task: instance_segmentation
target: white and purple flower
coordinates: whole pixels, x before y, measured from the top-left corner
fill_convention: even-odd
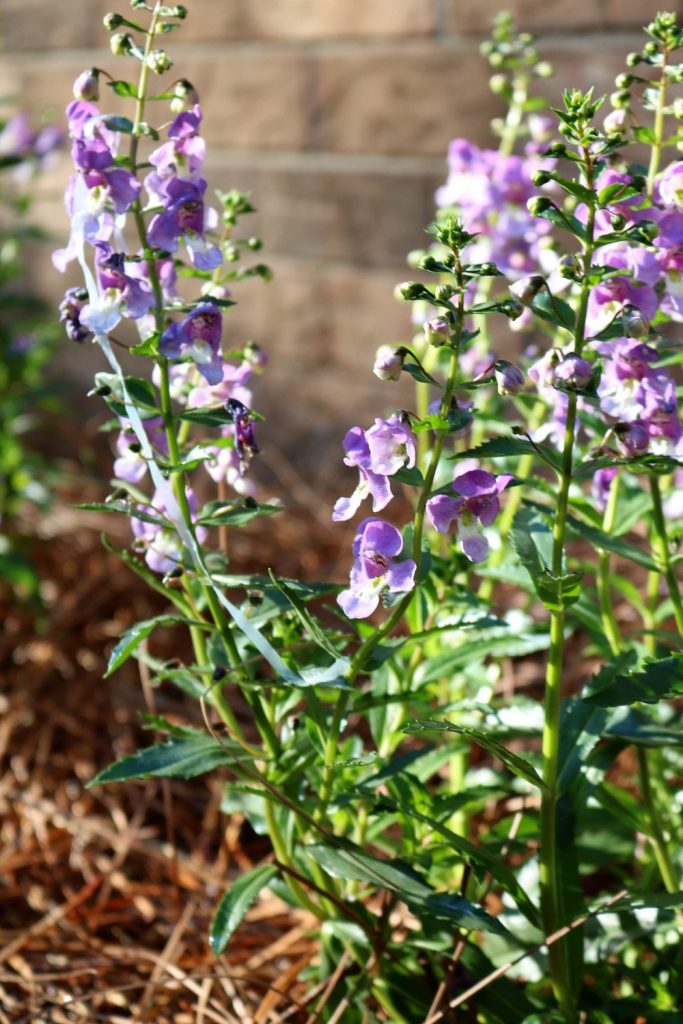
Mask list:
[[[511,474],[494,475],[481,469],[470,469],[463,465],[457,471],[452,484],[454,491],[461,496],[455,499],[441,493],[429,499],[426,507],[427,519],[439,533],[447,533],[455,520],[460,545],[463,552],[470,561],[481,562],[487,558],[489,545],[480,528],[492,526],[500,511],[499,495],[506,488],[513,478]]]
[[[338,604],[349,618],[366,618],[375,611],[383,593],[407,593],[415,587],[416,562],[411,559],[396,562],[403,549],[403,541],[399,529],[381,519],[370,517],[361,522],[355,537],[353,548],[354,560],[350,574],[350,587],[338,594]]]

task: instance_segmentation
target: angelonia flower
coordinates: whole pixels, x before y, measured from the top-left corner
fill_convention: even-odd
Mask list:
[[[375,611],[383,594],[405,593],[413,590],[416,564],[411,558],[396,562],[404,547],[400,531],[394,526],[381,519],[370,517],[360,523],[353,544],[353,563],[350,573],[350,586],[338,595],[337,602],[349,618],[366,618]]]
[[[144,553],[145,562],[152,571],[161,574],[165,574],[183,566],[184,551],[180,537],[169,521],[168,527],[145,521],[132,517],[131,526],[135,539],[135,547]],[[166,519],[167,513],[162,496],[156,490],[148,506],[141,506],[141,511]],[[193,516],[197,514],[198,503],[195,495],[188,486],[186,490],[190,510]],[[201,526],[195,526],[195,535],[198,542],[202,543],[207,538],[207,530]]]
[[[390,502],[392,495],[389,478],[405,466],[413,467],[416,460],[416,442],[414,434],[401,415],[395,414],[387,419],[377,418],[372,426],[367,431],[355,426],[347,432],[343,442],[345,453],[344,461],[347,466],[357,468],[359,472],[359,483],[350,498],[340,498],[335,504],[332,515],[334,521],[344,521],[353,517],[365,497],[371,496],[373,511],[380,511]]]
[[[499,395],[504,396],[512,396],[518,394],[524,387],[525,383],[525,379],[522,371],[511,363],[505,360],[497,360],[493,366],[495,378]]]
[[[93,337],[91,330],[81,322],[81,314],[88,301],[88,293],[84,288],[75,287],[67,289],[59,307],[60,321],[64,324],[67,337],[72,341],[81,343]]]
[[[471,469],[461,466],[456,472],[452,486],[459,498],[453,498],[444,494],[438,494],[429,499],[426,506],[427,519],[439,533],[448,533],[454,521],[461,550],[471,562],[481,562],[487,558],[489,545],[480,528],[492,526],[500,511],[499,495],[506,488],[513,478],[511,474],[494,475],[481,469]]]
[[[395,381],[399,380],[402,372],[403,364],[403,359],[399,349],[388,345],[381,345],[377,351],[373,368],[373,372],[380,380],[387,381],[391,380]]]
[[[425,340],[431,345],[435,347],[440,347],[449,343],[451,333],[451,326],[446,318],[442,317],[436,317],[425,322],[424,327]]]
[[[219,308],[211,303],[202,303],[197,306],[180,322],[173,323],[163,332],[159,344],[160,353],[171,360],[190,355],[198,370],[210,385],[219,384],[223,378],[223,362],[221,350],[222,317]]]
[[[592,364],[585,359],[573,353],[566,355],[554,368],[552,381],[555,388],[577,392],[584,392],[593,382],[594,372]]]

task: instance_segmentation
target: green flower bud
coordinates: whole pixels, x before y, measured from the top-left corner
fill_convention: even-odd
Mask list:
[[[567,153],[567,147],[563,142],[557,141],[549,144],[546,155],[557,158],[563,158]]]
[[[150,69],[156,74],[161,74],[172,68],[172,63],[166,52],[162,49],[153,49],[147,56],[145,62]]]
[[[444,302],[448,302],[457,292],[456,288],[449,284],[439,284],[434,291],[434,295],[437,301]]]
[[[133,39],[130,33],[114,33],[110,39],[110,47],[111,51],[114,56],[129,56],[133,49]]]
[[[104,27],[109,31],[113,31],[115,30],[125,23],[125,19],[120,14],[114,13],[107,13],[103,18]]]
[[[393,295],[400,300],[409,301],[420,298],[424,294],[425,288],[420,282],[406,282],[397,285]]]
[[[628,54],[626,59],[626,63],[628,67],[634,67],[642,62],[642,56],[636,52],[632,52]]]
[[[552,64],[546,61],[541,61],[536,64],[534,68],[534,72],[538,78],[547,79],[553,76],[554,72],[554,68]]]
[[[538,196],[530,199],[527,204],[528,211],[533,216],[539,217],[548,210],[554,207],[554,205],[550,199],[544,196]]]
[[[532,182],[535,186],[540,187],[544,186],[554,179],[552,174],[546,170],[541,169],[534,172],[531,177]]]
[[[615,213],[610,216],[610,223],[612,228],[616,231],[622,231],[626,225],[626,218],[621,214]]]
[[[499,73],[492,76],[489,80],[489,86],[492,92],[497,95],[503,94],[509,87],[508,77],[503,73]]]
[[[191,83],[185,79],[180,79],[173,84],[172,88],[173,96],[170,103],[170,108],[173,113],[179,113],[191,109],[199,100],[198,94]]]

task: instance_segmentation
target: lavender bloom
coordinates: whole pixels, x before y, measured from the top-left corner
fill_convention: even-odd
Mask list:
[[[335,504],[332,515],[333,520],[342,521],[351,519],[366,496],[372,496],[373,511],[379,511],[387,505],[393,496],[388,479],[406,465],[410,467],[415,466],[416,444],[413,433],[399,415],[393,415],[388,420],[377,418],[373,426],[366,431],[356,426],[347,432],[343,444],[346,454],[344,460],[345,464],[359,469],[359,483],[350,498],[340,498]]]
[[[222,317],[219,309],[211,303],[201,303],[181,322],[170,325],[162,334],[159,345],[160,353],[170,359],[180,358],[188,351],[199,371],[209,384],[218,385],[223,379],[223,363],[220,346],[222,327]]]
[[[609,467],[599,470],[594,474],[591,485],[591,493],[597,507],[602,513],[605,510],[613,481],[617,473],[617,467]]]
[[[183,549],[181,540],[176,531],[169,524],[168,528],[152,523],[145,522],[136,518],[131,518],[131,526],[135,539],[135,547],[145,552],[145,561],[152,571],[161,574],[169,573],[183,564]],[[166,517],[166,509],[160,494],[156,491],[149,506],[142,506],[141,510],[162,517]],[[196,514],[198,505],[196,497],[189,487],[186,490],[189,506],[193,516]],[[195,532],[198,542],[202,543],[207,537],[207,529],[197,525]]]
[[[154,298],[150,287],[145,280],[136,278],[125,272],[125,257],[123,253],[115,252],[110,244],[106,242],[98,242],[94,244],[97,251],[95,259],[100,287],[105,291],[119,291],[121,299],[125,305],[125,310],[128,316],[136,319],[147,313],[154,304]]]
[[[253,425],[253,417],[250,410],[236,399],[230,398],[225,404],[228,412],[232,415],[234,422],[234,445],[239,461],[239,470],[241,477],[245,474],[253,457],[259,450],[255,437]]]
[[[250,407],[252,403],[252,394],[249,383],[253,375],[253,365],[245,360],[239,366],[227,362],[223,364],[221,381],[214,385],[210,385],[203,383],[192,388],[187,398],[187,408],[200,408],[227,402],[230,399],[236,399],[246,407]]]
[[[499,395],[503,396],[516,395],[523,389],[525,382],[524,376],[521,370],[512,364],[505,360],[498,360],[494,365],[493,369]]]
[[[591,363],[574,353],[570,353],[555,366],[553,376],[553,386],[562,390],[581,392],[587,389],[593,379],[593,368]]]
[[[681,211],[683,210],[683,161],[677,161],[667,167],[659,178],[658,183],[658,200],[663,206]]]
[[[645,320],[650,321],[654,316],[660,303],[654,287],[661,274],[660,266],[654,254],[643,248],[634,248],[622,243],[601,247],[596,255],[596,264],[629,271],[629,275],[608,278],[591,290],[588,303],[587,328],[592,335],[598,334],[627,306],[636,308]]]
[[[451,333],[451,327],[448,321],[443,317],[436,317],[425,322],[424,327],[425,340],[431,345],[435,347],[443,346],[449,342]]]
[[[479,526],[491,526],[500,511],[499,495],[514,477],[510,473],[497,476],[480,469],[464,470],[453,479],[453,488],[461,497],[455,499],[445,495],[437,495],[429,499],[426,506],[427,518],[438,532],[446,534],[455,519],[461,548],[466,557],[474,562],[484,561],[488,553],[488,540],[480,532]]]
[[[210,477],[217,483],[224,481],[238,493],[246,495],[252,494],[254,490],[253,484],[243,476],[242,471],[240,457],[235,447],[221,446],[208,446],[206,450],[211,453],[211,458],[204,461],[203,465]],[[220,429],[223,438],[232,437],[232,428],[228,427]]]
[[[650,438],[649,430],[646,424],[637,421],[629,424],[623,423],[615,425],[615,433],[625,452],[629,456],[636,456],[644,454],[648,451]]]
[[[147,461],[142,454],[137,437],[126,421],[121,421],[122,429],[116,441],[118,456],[114,463],[114,473],[116,478],[132,483],[140,483],[144,478],[147,471]],[[168,446],[162,419],[156,416],[155,418],[144,421],[144,428],[150,442],[155,449],[164,454],[168,454]]]
[[[160,192],[165,211],[156,215],[149,226],[148,237],[151,244],[170,253],[176,252],[181,237],[187,246],[190,259],[193,265],[202,270],[214,270],[222,261],[221,249],[208,243],[203,235],[207,227],[204,200],[206,181],[200,178],[195,182],[173,177],[161,181]]]
[[[74,83],[73,90],[74,96],[76,100],[91,101],[97,101],[99,98],[99,70],[95,67],[82,72],[77,78]]]
[[[60,317],[60,322],[64,323],[67,336],[71,341],[82,343],[92,337],[92,333],[88,327],[81,323],[81,313],[87,304],[88,298],[87,291],[83,288],[74,287],[67,290],[59,307]]]
[[[416,564],[411,558],[398,563],[394,560],[402,552],[403,542],[399,529],[382,520],[370,517],[360,523],[353,545],[354,562],[350,574],[350,587],[338,595],[337,602],[349,618],[366,618],[375,611],[383,592],[394,593],[405,593],[413,589]]]
[[[199,104],[195,104],[192,110],[182,111],[173,121],[168,131],[169,142],[164,143],[151,153],[149,159],[160,179],[173,176],[193,180],[200,170],[204,162],[206,151],[206,145],[199,133],[202,117],[202,113]],[[151,191],[155,190],[155,179],[150,177],[145,186]]]

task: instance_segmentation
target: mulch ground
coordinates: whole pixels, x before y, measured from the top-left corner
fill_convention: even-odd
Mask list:
[[[323,992],[304,994],[296,978],[316,953],[309,934],[313,921],[270,895],[256,904],[220,959],[213,956],[206,940],[213,910],[229,879],[268,856],[270,847],[237,816],[227,819],[219,810],[225,780],[219,773],[187,783],[176,780],[87,789],[88,781],[109,762],[150,742],[150,733],[141,731],[139,711],[149,710],[183,721],[199,721],[198,707],[176,689],[143,687],[133,660],[111,678],[103,680],[107,652],[125,627],[164,609],[164,602],[103,548],[98,532],[117,530],[115,517],[74,511],[69,502],[102,499],[103,491],[84,494],[81,484],[67,485],[47,516],[24,525],[31,557],[40,572],[45,609],[36,618],[0,591],[0,895],[0,1024],[38,1022],[152,1021],[159,1024],[314,1022]],[[296,513],[256,524],[239,537],[231,552],[235,572],[262,571],[271,564],[283,572],[330,578],[344,552],[324,515],[306,511],[306,484],[281,461],[288,493],[301,503]],[[152,641],[160,657],[190,658],[182,630],[164,630]],[[122,523],[113,537],[125,544],[127,527]]]

